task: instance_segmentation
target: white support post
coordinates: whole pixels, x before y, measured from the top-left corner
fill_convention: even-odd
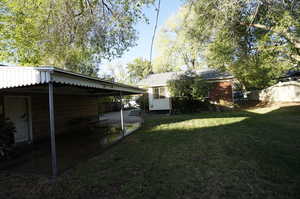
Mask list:
[[[120,102],[121,108],[120,112],[121,120],[121,128],[123,136],[124,136],[124,132],[125,134],[124,129],[124,122],[123,109],[122,94],[120,91]]]
[[[50,127],[51,145],[51,152],[52,174],[54,178],[56,177],[58,172],[57,165],[56,145],[55,140],[55,129],[54,112],[53,94],[53,84],[51,81],[48,86],[49,86],[49,117]]]

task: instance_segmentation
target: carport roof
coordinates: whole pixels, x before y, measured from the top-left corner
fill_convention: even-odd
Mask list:
[[[128,94],[137,94],[144,93],[145,90],[135,87],[124,84],[102,80],[98,78],[88,76],[68,71],[54,67],[32,67],[10,66],[0,66],[0,89],[16,88],[47,84],[48,83],[54,83],[72,86],[90,88],[120,92],[124,92]]]

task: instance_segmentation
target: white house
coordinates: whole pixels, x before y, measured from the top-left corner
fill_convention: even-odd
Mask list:
[[[164,110],[172,110],[171,103],[170,93],[167,86],[168,81],[176,79],[180,75],[185,72],[180,72],[170,72],[154,74],[151,74],[144,79],[139,82],[137,86],[147,89],[148,94],[149,106],[149,111]],[[216,83],[216,86],[212,89],[210,91],[208,95],[209,98],[214,101],[218,101],[222,99],[229,101],[232,101],[232,88],[233,76],[227,73],[218,71],[213,69],[204,69],[202,70],[194,71],[198,74],[204,79],[212,83]]]

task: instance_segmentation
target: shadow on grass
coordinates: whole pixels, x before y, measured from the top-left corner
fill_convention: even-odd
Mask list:
[[[187,198],[300,198],[300,106],[282,108],[263,114],[245,111],[239,112],[194,114],[155,118],[148,118],[144,127],[134,134],[126,138],[119,144],[102,154],[82,164],[65,174],[59,177],[58,181],[52,184],[46,183],[39,177],[30,177],[11,175],[0,180],[0,186],[5,190],[1,194],[7,198],[29,197],[61,198]]]
[[[107,150],[113,145],[123,139],[124,137],[129,135],[140,127],[140,123],[132,123],[128,124],[125,124],[125,130],[123,134],[120,126],[115,124],[94,128],[93,131],[85,129],[79,129],[56,136],[56,147],[57,161],[59,174],[63,173],[77,165],[81,162],[85,162],[89,159],[101,154],[102,153]],[[10,164],[2,169],[10,172],[28,174],[35,174],[48,176],[50,177],[52,173],[51,160],[51,145],[50,138],[47,138],[39,142],[31,144],[29,148],[25,152],[21,152],[17,159],[16,163]]]
[[[148,142],[152,143],[153,150],[150,152],[155,154],[155,149],[159,150],[152,170],[163,169],[159,164],[166,165],[167,162],[181,165],[174,168],[166,166],[169,174],[165,180],[169,178],[180,180],[185,179],[201,186],[205,193],[201,196],[205,198],[216,194],[216,199],[225,196],[229,198],[267,197],[274,198],[298,198],[300,195],[299,186],[300,188],[300,106],[293,106],[280,108],[264,114],[259,114],[245,111],[241,112],[222,113],[218,113],[198,115],[185,115],[152,119],[146,127],[141,130],[140,139],[145,144]],[[201,124],[202,120],[215,119],[216,123],[208,127],[204,124]],[[150,184],[160,183],[155,179],[162,177],[153,173]],[[232,123],[225,120],[234,117],[242,119]],[[158,197],[161,191],[158,187],[156,191]],[[160,186],[167,185],[163,182]],[[222,119],[226,122],[222,124]]]

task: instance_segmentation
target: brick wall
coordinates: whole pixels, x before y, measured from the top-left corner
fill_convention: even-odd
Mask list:
[[[220,100],[223,100],[228,102],[232,102],[232,82],[230,81],[225,81],[221,82],[215,82],[211,83],[212,85],[212,87],[209,92],[209,97],[211,101],[218,102],[219,104]]]
[[[75,96],[54,96],[55,125],[56,131],[56,135],[64,132],[71,131],[74,127],[74,123],[71,123],[72,120],[80,118],[97,117],[98,111],[97,101],[95,97]],[[43,138],[49,136],[49,120],[48,99],[48,95],[32,95],[31,98],[32,116],[33,136],[33,140],[35,141]]]

